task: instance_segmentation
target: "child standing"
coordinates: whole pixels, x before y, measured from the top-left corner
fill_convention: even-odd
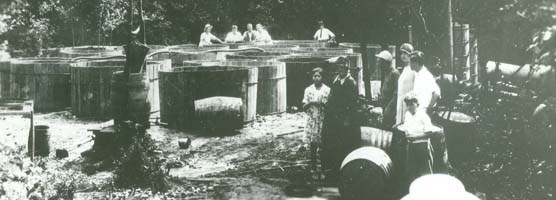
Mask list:
[[[304,92],[304,97],[302,101],[304,109],[308,116],[307,123],[305,129],[310,147],[310,152],[311,168],[314,173],[312,174],[316,174],[317,168],[317,153],[319,150],[319,146],[321,143],[321,132],[324,116],[325,104],[327,103],[330,92],[330,88],[322,83],[322,74],[323,70],[320,68],[316,68],[312,70],[312,76],[313,84],[306,88]]]

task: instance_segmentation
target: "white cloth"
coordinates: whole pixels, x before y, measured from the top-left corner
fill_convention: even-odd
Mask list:
[[[341,78],[338,76],[336,76],[335,80],[332,82],[334,83],[338,81],[340,81],[340,84],[343,85],[345,81],[346,80],[351,77],[349,73],[348,72],[347,76],[343,77],[345,78]]]
[[[326,41],[330,40],[330,39],[335,37],[334,33],[329,30],[330,29],[324,28],[319,28],[315,33],[313,38],[319,41]]]
[[[255,41],[259,43],[270,44],[272,43],[272,39],[270,35],[267,31],[263,29],[263,30],[258,31],[258,33],[256,35]]]
[[[303,104],[307,104],[310,102],[321,102],[325,104],[327,103],[328,97],[330,93],[330,88],[324,84],[322,84],[321,88],[317,89],[313,83],[312,85],[311,85],[305,89],[304,94],[304,98],[302,102]]]
[[[415,78],[415,72],[411,69],[409,65],[404,67],[400,76],[398,80],[397,104],[396,120],[396,124],[400,124],[403,123],[404,118],[404,114],[407,112],[407,108],[403,100],[409,92],[413,90],[414,86]]]
[[[440,96],[440,89],[434,77],[424,65],[421,70],[415,73],[415,77],[413,91],[415,93],[419,103],[419,108],[426,111],[430,103],[434,93]]]
[[[440,130],[441,129],[433,125],[430,118],[425,111],[426,110],[417,109],[416,113],[412,114],[411,112],[407,111],[404,116],[404,123],[397,128],[405,132],[407,137],[408,136],[419,136],[423,135],[427,132],[436,132]]]
[[[330,88],[323,84],[318,90],[313,83],[312,85],[306,88],[304,92],[303,104],[308,106],[306,112],[307,116],[308,116],[306,125],[305,130],[309,142],[314,142],[321,143],[321,133],[322,125],[324,118],[324,106],[322,105],[327,103],[330,92]],[[320,104],[314,104],[308,105],[310,102],[316,102]]]
[[[219,40],[218,38],[211,33],[209,33],[203,32],[200,37],[199,47],[200,46],[208,45],[212,44],[212,40]]]
[[[225,39],[225,42],[230,43],[234,43],[243,41],[243,37],[241,33],[237,31],[236,32],[232,31],[228,33]]]

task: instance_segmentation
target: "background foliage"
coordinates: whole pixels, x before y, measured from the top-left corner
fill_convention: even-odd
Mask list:
[[[387,44],[399,44],[407,41],[407,25],[413,25],[416,47],[439,57],[444,57],[447,48],[446,37],[446,0],[208,0],[142,0],[145,20],[147,44],[167,44],[196,43],[205,23],[212,23],[215,27],[214,32],[222,38],[232,24],[237,24],[243,31],[246,23],[266,23],[274,39],[310,39],[316,28],[316,20],[323,19],[338,36],[338,41],[358,41],[364,36],[370,43]],[[0,40],[8,40],[12,49],[24,50],[26,55],[37,55],[39,48],[85,45],[120,45],[126,43],[129,26],[131,0],[4,0],[0,5]],[[483,61],[494,59],[517,64],[526,62],[524,49],[530,43],[532,33],[546,26],[554,24],[556,17],[556,2],[548,0],[453,0],[454,21],[471,24],[472,30],[480,39],[481,56]],[[137,26],[139,17],[138,0],[134,0],[133,19]]]

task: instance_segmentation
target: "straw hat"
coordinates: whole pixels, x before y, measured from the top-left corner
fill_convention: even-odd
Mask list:
[[[411,54],[414,50],[414,49],[413,45],[412,45],[408,43],[403,43],[400,47],[400,51],[404,53]]]

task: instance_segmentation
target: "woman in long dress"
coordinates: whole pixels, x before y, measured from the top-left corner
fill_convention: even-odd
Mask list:
[[[313,84],[306,88],[304,93],[303,104],[303,108],[307,114],[307,123],[305,129],[307,136],[307,140],[310,146],[310,155],[312,175],[316,174],[317,168],[317,154],[320,148],[321,140],[321,131],[324,118],[324,109],[327,102],[330,91],[329,87],[322,83],[322,68],[316,68],[312,70],[312,76]]]

